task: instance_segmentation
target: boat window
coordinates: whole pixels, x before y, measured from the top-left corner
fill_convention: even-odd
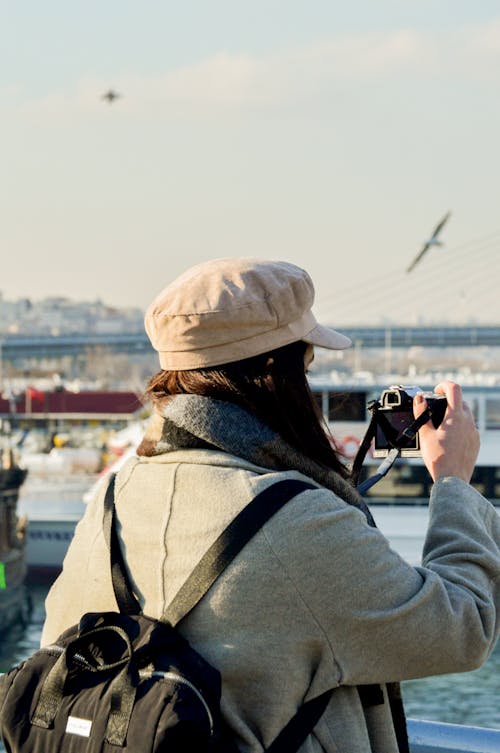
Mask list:
[[[476,466],[470,483],[484,496],[492,500],[500,498],[500,469],[492,466]]]
[[[329,392],[328,399],[328,420],[333,422],[338,421],[366,421],[366,416],[367,394],[364,392],[349,391],[351,392]]]
[[[486,429],[500,429],[500,398],[488,398],[486,401]]]

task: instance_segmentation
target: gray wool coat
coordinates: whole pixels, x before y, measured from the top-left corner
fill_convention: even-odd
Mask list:
[[[481,665],[493,649],[499,628],[500,594],[500,517],[494,507],[470,486],[451,476],[434,484],[430,504],[430,521],[421,567],[412,567],[393,551],[383,534],[367,524],[364,514],[321,486],[301,493],[264,525],[179,628],[194,647],[221,672],[223,685],[222,707],[242,752],[258,753],[271,742],[302,702],[335,687],[329,706],[299,753],[398,753],[388,702],[363,708],[356,685],[384,683],[443,673],[465,672]],[[117,476],[116,497],[119,535],[131,578],[146,614],[158,618],[204,552],[235,515],[258,492],[280,478],[306,478],[297,472],[276,473],[215,450],[189,449],[128,461]],[[85,612],[116,609],[102,528],[104,489],[86,509],[65,559],[63,570],[47,596],[42,646],[52,642]]]

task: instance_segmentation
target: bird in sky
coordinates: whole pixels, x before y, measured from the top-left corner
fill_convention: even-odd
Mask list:
[[[112,89],[107,90],[102,96],[102,99],[107,101],[110,105],[111,104],[117,99],[121,97],[122,95]]]
[[[407,269],[407,273],[411,272],[431,246],[440,246],[444,244],[438,237],[444,226],[448,220],[452,212],[447,212],[446,214],[435,227],[427,241],[426,240],[419,252]]]

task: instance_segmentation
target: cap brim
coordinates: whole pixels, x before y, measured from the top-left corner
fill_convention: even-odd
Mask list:
[[[310,344],[328,349],[341,350],[346,349],[352,346],[352,342],[350,338],[332,329],[319,324],[304,336],[301,339]]]

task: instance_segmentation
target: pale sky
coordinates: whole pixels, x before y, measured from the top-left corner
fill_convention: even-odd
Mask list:
[[[6,299],[60,295],[82,300],[99,298],[111,304],[145,307],[156,293],[189,265],[220,256],[254,256],[290,260],[310,271],[317,289],[316,315],[331,325],[399,319],[404,322],[454,320],[500,321],[500,177],[500,6],[497,1],[363,0],[230,0],[136,1],[0,0],[1,256],[0,289]],[[443,248],[433,248],[409,276],[404,270],[445,212],[453,212],[442,234]],[[110,106],[100,97],[110,86],[124,95]]]

